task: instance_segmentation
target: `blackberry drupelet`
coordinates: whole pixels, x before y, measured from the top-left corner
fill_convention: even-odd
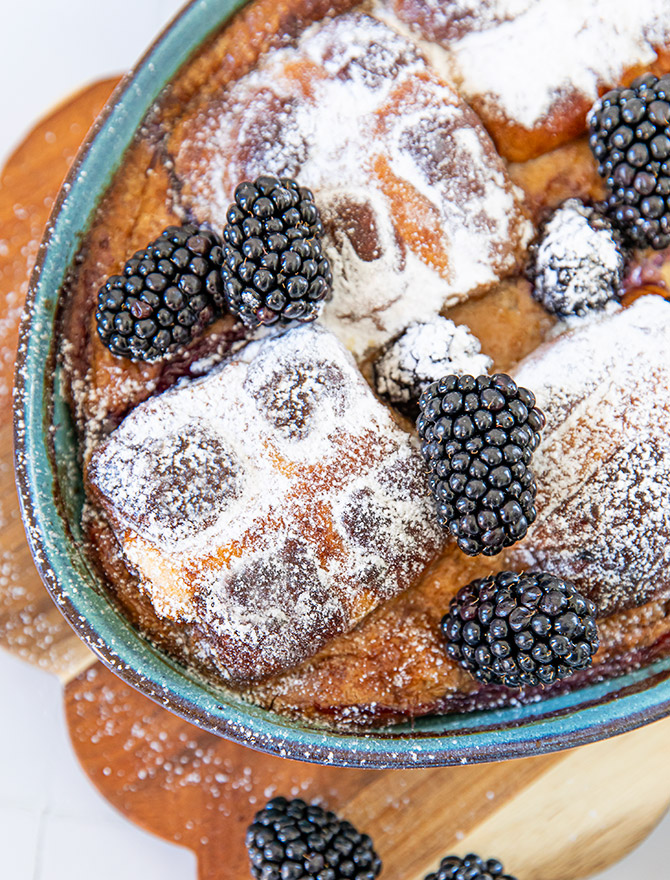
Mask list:
[[[190,225],[169,227],[145,249],[137,252],[125,264],[122,275],[111,276],[99,291],[96,314],[97,330],[102,341],[114,355],[149,362],[156,361],[184,346],[194,338],[213,320],[224,305],[220,272],[223,256],[220,240],[212,231]]]
[[[540,440],[540,431],[545,423],[544,415],[535,405],[535,396],[528,390],[519,386],[505,373],[491,376],[450,375],[430,385],[418,400],[421,411],[417,424],[423,454],[430,471],[429,484],[436,501],[438,521],[456,537],[459,547],[469,555],[494,555],[524,537],[536,514],[534,505],[536,486],[530,467],[531,457]]]
[[[474,854],[470,854],[462,858],[455,856],[449,856],[443,859],[436,873],[429,874],[424,880],[517,880],[510,875],[503,873],[504,868],[501,862],[496,859],[485,860]]]
[[[590,666],[599,643],[595,620],[596,606],[581,594],[572,583],[547,573],[519,573],[505,571],[474,581],[461,589],[451,602],[450,609],[442,620],[441,626],[447,642],[447,654],[479,680],[515,688],[554,683]]]
[[[259,880],[338,880],[375,880],[381,869],[381,862],[369,837],[360,833],[349,823],[317,805],[309,805],[300,799],[289,800],[278,796],[267,803],[264,809],[257,813],[247,831],[246,842],[251,864],[252,875]]]
[[[261,176],[253,182],[242,182],[235,191],[235,204],[230,206],[223,234],[224,242],[223,286],[229,311],[240,318],[249,327],[295,320],[305,322],[314,320],[331,288],[332,276],[328,259],[324,256],[321,241],[323,227],[313,194],[292,179]]]
[[[612,89],[596,102],[588,117],[591,149],[598,163],[598,172],[606,182],[609,194],[602,208],[632,245],[660,249],[670,246],[670,74],[659,78],[649,73],[634,80],[630,87]]]

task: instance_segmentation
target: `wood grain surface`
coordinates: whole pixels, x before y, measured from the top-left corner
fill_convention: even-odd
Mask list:
[[[447,854],[474,851],[502,858],[519,880],[577,880],[617,861],[648,834],[670,803],[669,719],[611,740],[567,752],[496,764],[425,770],[369,771],[307,765],[260,754],[203,732],[142,697],[96,661],[69,628],[51,602],[33,566],[21,526],[11,460],[11,383],[20,309],[49,209],[77,148],[116,81],[107,80],[82,91],[38,124],[10,159],[0,179],[0,645],[61,677],[65,687],[66,714],[72,741],[83,768],[103,795],[132,821],[162,837],[193,849],[198,858],[200,880],[240,880],[250,877],[243,841],[245,827],[268,798],[276,794],[317,799],[337,810],[373,836],[385,865],[382,877],[391,880],[419,880]]]
[[[110,79],[92,85],[61,105],[37,124],[8,160],[0,176],[0,643],[27,661],[50,670],[65,680],[91,663],[91,654],[66,623],[48,596],[32,563],[18,509],[12,459],[11,395],[20,316],[34,262],[49,214],[59,188],[83,139],[119,79]]]

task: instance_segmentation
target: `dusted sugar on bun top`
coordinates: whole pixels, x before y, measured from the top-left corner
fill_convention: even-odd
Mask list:
[[[399,17],[426,38],[443,44],[461,39],[472,31],[481,32],[498,26],[503,22],[512,20],[532,7],[537,0],[445,0],[390,0]]]
[[[461,92],[479,113],[505,156],[522,161],[583,132],[587,110],[602,91],[619,83],[628,72],[654,64],[670,36],[670,4],[665,0],[491,0],[480,3],[464,0],[447,4],[438,0],[388,0],[401,18],[427,38],[437,40],[449,51],[448,63]],[[666,64],[661,53],[660,65]]]
[[[518,270],[533,229],[521,207],[520,196],[477,116],[427,62],[415,44],[380,21],[359,13],[349,13],[310,28],[294,46],[278,50],[263,58],[258,67],[184,120],[170,142],[182,203],[200,219],[220,228],[237,183],[264,174],[295,177],[314,192],[325,226],[324,250],[333,271],[333,292],[321,319],[357,356],[384,343],[413,321],[429,319],[442,309]]]
[[[138,406],[92,456],[87,475],[91,491],[105,511],[129,563],[161,616],[196,625],[203,647],[224,675],[250,681],[297,664],[339,633],[348,631],[378,605],[410,586],[442,547],[443,539],[434,518],[418,450],[377,401],[350,358],[332,334],[312,324],[250,346],[241,360],[234,360],[203,380],[169,391]]]
[[[655,658],[668,633],[667,608],[670,579],[670,553],[667,542],[670,525],[670,438],[667,427],[670,405],[670,305],[659,296],[647,296],[617,313],[574,320],[577,327],[542,346],[513,371],[516,382],[532,383],[548,421],[532,463],[538,484],[536,521],[522,542],[505,551],[493,568],[489,559],[468,557],[451,544],[418,584],[323,649],[310,662],[253,691],[253,697],[276,710],[313,712],[314,706],[326,708],[330,718],[337,709],[342,719],[398,717],[499,706],[517,699],[518,693],[476,684],[446,657],[439,624],[458,588],[499,570],[543,572],[574,583],[577,590],[597,605],[601,648],[586,679],[579,677],[567,686],[578,687],[601,676],[606,678]],[[536,699],[541,695],[535,690],[522,699]]]
[[[544,570],[570,580],[597,605],[601,614],[638,605],[669,592],[670,586],[670,548],[667,537],[670,532],[670,432],[670,305],[660,296],[646,296],[613,316],[592,320],[529,357],[515,373],[516,381],[532,383],[547,420],[542,443],[533,459],[537,485],[537,520],[523,543],[514,548],[509,558],[514,566]]]

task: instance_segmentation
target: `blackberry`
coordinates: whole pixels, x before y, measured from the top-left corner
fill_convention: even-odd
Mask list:
[[[314,320],[331,288],[332,276],[328,259],[324,256],[321,241],[323,225],[311,191],[299,186],[295,180],[285,177],[260,176],[254,183],[242,182],[235,191],[235,203],[228,208],[226,225],[223,232],[224,243],[223,286],[229,311],[240,318],[249,327],[295,320],[305,322]]]
[[[184,346],[194,338],[213,320],[224,305],[220,272],[223,256],[220,240],[212,231],[190,225],[169,227],[145,249],[137,252],[125,264],[122,275],[111,276],[99,290],[96,313],[97,330],[101,340],[114,355],[149,362],[156,361]]]
[[[529,465],[545,421],[532,392],[515,384],[505,373],[491,376],[449,375],[428,386],[419,400],[421,413],[417,421],[423,454],[430,470],[429,483],[437,504],[438,521],[456,537],[459,547],[469,555],[495,555],[525,536],[529,526],[536,518],[535,506],[536,485]]]
[[[650,73],[633,80],[631,87],[612,89],[596,102],[588,116],[591,149],[598,163],[598,172],[605,180],[609,193],[603,209],[632,245],[660,249],[670,246],[670,74],[659,79]]]
[[[569,199],[560,206],[546,222],[537,241],[531,248],[531,259],[528,275],[533,285],[532,294],[549,312],[562,316],[575,314],[581,315],[591,309],[600,309],[620,294],[626,262],[620,246],[618,233],[613,229],[611,222],[594,208],[585,205],[576,199]]]
[[[277,797],[267,803],[264,809],[257,813],[246,834],[246,843],[251,865],[252,875],[259,880],[338,880],[375,880],[381,869],[381,862],[369,837],[358,832],[349,822],[339,819],[335,814],[316,805],[309,805],[300,799],[287,800],[283,797]]]
[[[517,880],[510,875],[503,873],[504,869],[502,863],[496,859],[485,860],[474,854],[470,854],[462,858],[455,856],[449,856],[443,859],[437,872],[427,875],[426,880]]]
[[[599,642],[595,620],[596,606],[581,594],[572,583],[547,573],[519,573],[504,571],[498,574],[473,581],[457,593],[441,623],[447,643],[447,653],[478,680],[517,688],[552,683],[590,666]]]

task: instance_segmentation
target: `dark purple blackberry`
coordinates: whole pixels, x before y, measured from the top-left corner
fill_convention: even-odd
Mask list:
[[[255,817],[246,834],[246,842],[253,877],[259,880],[338,880],[375,880],[381,869],[381,862],[369,837],[360,833],[348,822],[316,805],[309,805],[300,799],[288,800],[282,796],[270,801]]]
[[[419,400],[421,412],[416,424],[422,443],[422,452],[430,470],[429,485],[437,502],[438,521],[456,537],[459,547],[469,555],[494,555],[524,537],[536,514],[535,505],[536,485],[529,465],[545,422],[544,414],[535,406],[535,396],[528,390],[518,386],[505,373],[491,376],[449,375],[427,387]]]
[[[261,176],[254,183],[242,182],[235,191],[235,204],[230,206],[223,234],[224,242],[223,286],[229,311],[240,318],[249,327],[293,320],[306,322],[314,320],[331,288],[332,278],[329,262],[323,253],[321,241],[323,226],[311,191],[301,187],[292,179]]]
[[[670,246],[670,74],[659,78],[649,73],[634,80],[630,87],[612,89],[596,102],[589,114],[590,145],[598,164],[598,173],[605,179],[609,194],[602,208],[632,245],[660,249]]]
[[[427,875],[426,880],[517,880],[513,876],[503,873],[504,869],[502,863],[496,859],[485,860],[474,854],[470,854],[462,858],[455,856],[449,856],[443,859],[437,872]]]
[[[481,681],[517,688],[552,683],[590,666],[599,643],[595,620],[596,606],[581,594],[572,583],[547,573],[519,573],[504,571],[498,574],[473,581],[458,592],[441,624],[447,643],[447,654]]]
[[[111,276],[99,290],[96,313],[97,330],[102,341],[114,355],[149,362],[158,360],[186,345],[206,327],[224,306],[220,272],[223,256],[220,239],[210,230],[190,225],[169,227],[145,249],[137,252],[125,264],[122,275]]]

